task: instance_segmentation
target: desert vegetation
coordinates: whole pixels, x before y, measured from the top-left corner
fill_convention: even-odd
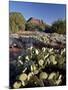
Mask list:
[[[39,20],[32,17],[28,19],[30,20],[26,20],[22,14],[17,12],[13,12],[9,14],[9,23],[10,31],[11,33],[15,33],[21,31],[38,31],[50,32],[54,33],[55,31],[55,33],[64,34],[66,33],[66,21],[64,20],[58,20],[53,22],[52,25],[50,25],[46,24],[43,20]],[[46,30],[47,30],[48,31],[46,31]]]
[[[10,67],[10,83],[9,81],[10,88],[20,88],[37,87],[54,86],[66,85],[66,21],[64,20],[58,20],[53,22],[52,25],[48,25],[47,23],[42,20],[36,19],[34,17],[30,17],[27,21],[21,13],[15,12],[11,12],[9,15],[9,30],[10,34],[9,39],[10,39],[9,41],[10,63],[9,61]]]

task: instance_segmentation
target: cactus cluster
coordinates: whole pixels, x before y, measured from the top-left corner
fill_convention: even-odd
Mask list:
[[[64,77],[64,74],[61,73],[61,69],[63,72],[66,68],[66,52],[65,48],[60,50],[59,49],[57,50],[58,49],[48,48],[42,47],[42,49],[37,49],[34,47],[29,47],[31,48],[27,48],[26,52],[28,52],[27,54],[22,56],[18,56],[17,61],[17,65],[16,67],[20,68],[17,70],[20,70],[20,75],[19,73],[16,77],[16,79],[13,84],[13,88],[18,88],[33,87],[38,87],[51,86],[55,86],[62,85]],[[55,68],[56,68],[56,70],[52,70]]]

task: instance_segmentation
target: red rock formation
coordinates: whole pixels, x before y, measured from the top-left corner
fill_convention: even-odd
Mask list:
[[[32,17],[26,22],[29,22],[39,25],[43,24],[43,20],[36,19]]]

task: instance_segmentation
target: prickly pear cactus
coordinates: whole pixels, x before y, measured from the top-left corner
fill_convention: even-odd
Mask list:
[[[40,86],[38,87],[48,86],[52,86],[63,85],[64,80],[65,78],[65,74],[64,74],[66,67],[65,69],[66,65],[66,52],[65,48],[60,50],[55,49],[51,48],[48,48],[42,47],[42,49],[38,49],[34,47],[29,47],[31,48],[27,48],[27,52],[29,52],[28,54],[24,55],[18,56],[17,60],[16,67],[18,74],[16,74],[15,78],[16,78],[12,85],[13,88],[19,88],[32,87],[36,87]]]

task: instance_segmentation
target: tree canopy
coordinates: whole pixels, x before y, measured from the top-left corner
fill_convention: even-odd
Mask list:
[[[24,17],[21,13],[17,12],[11,12],[9,15],[9,27],[10,31],[9,32],[15,33],[19,31],[20,30],[25,30],[25,25],[26,21]]]
[[[64,20],[58,20],[56,21],[52,24],[51,28],[53,31],[54,32],[61,34],[65,34],[66,32],[66,21]]]

